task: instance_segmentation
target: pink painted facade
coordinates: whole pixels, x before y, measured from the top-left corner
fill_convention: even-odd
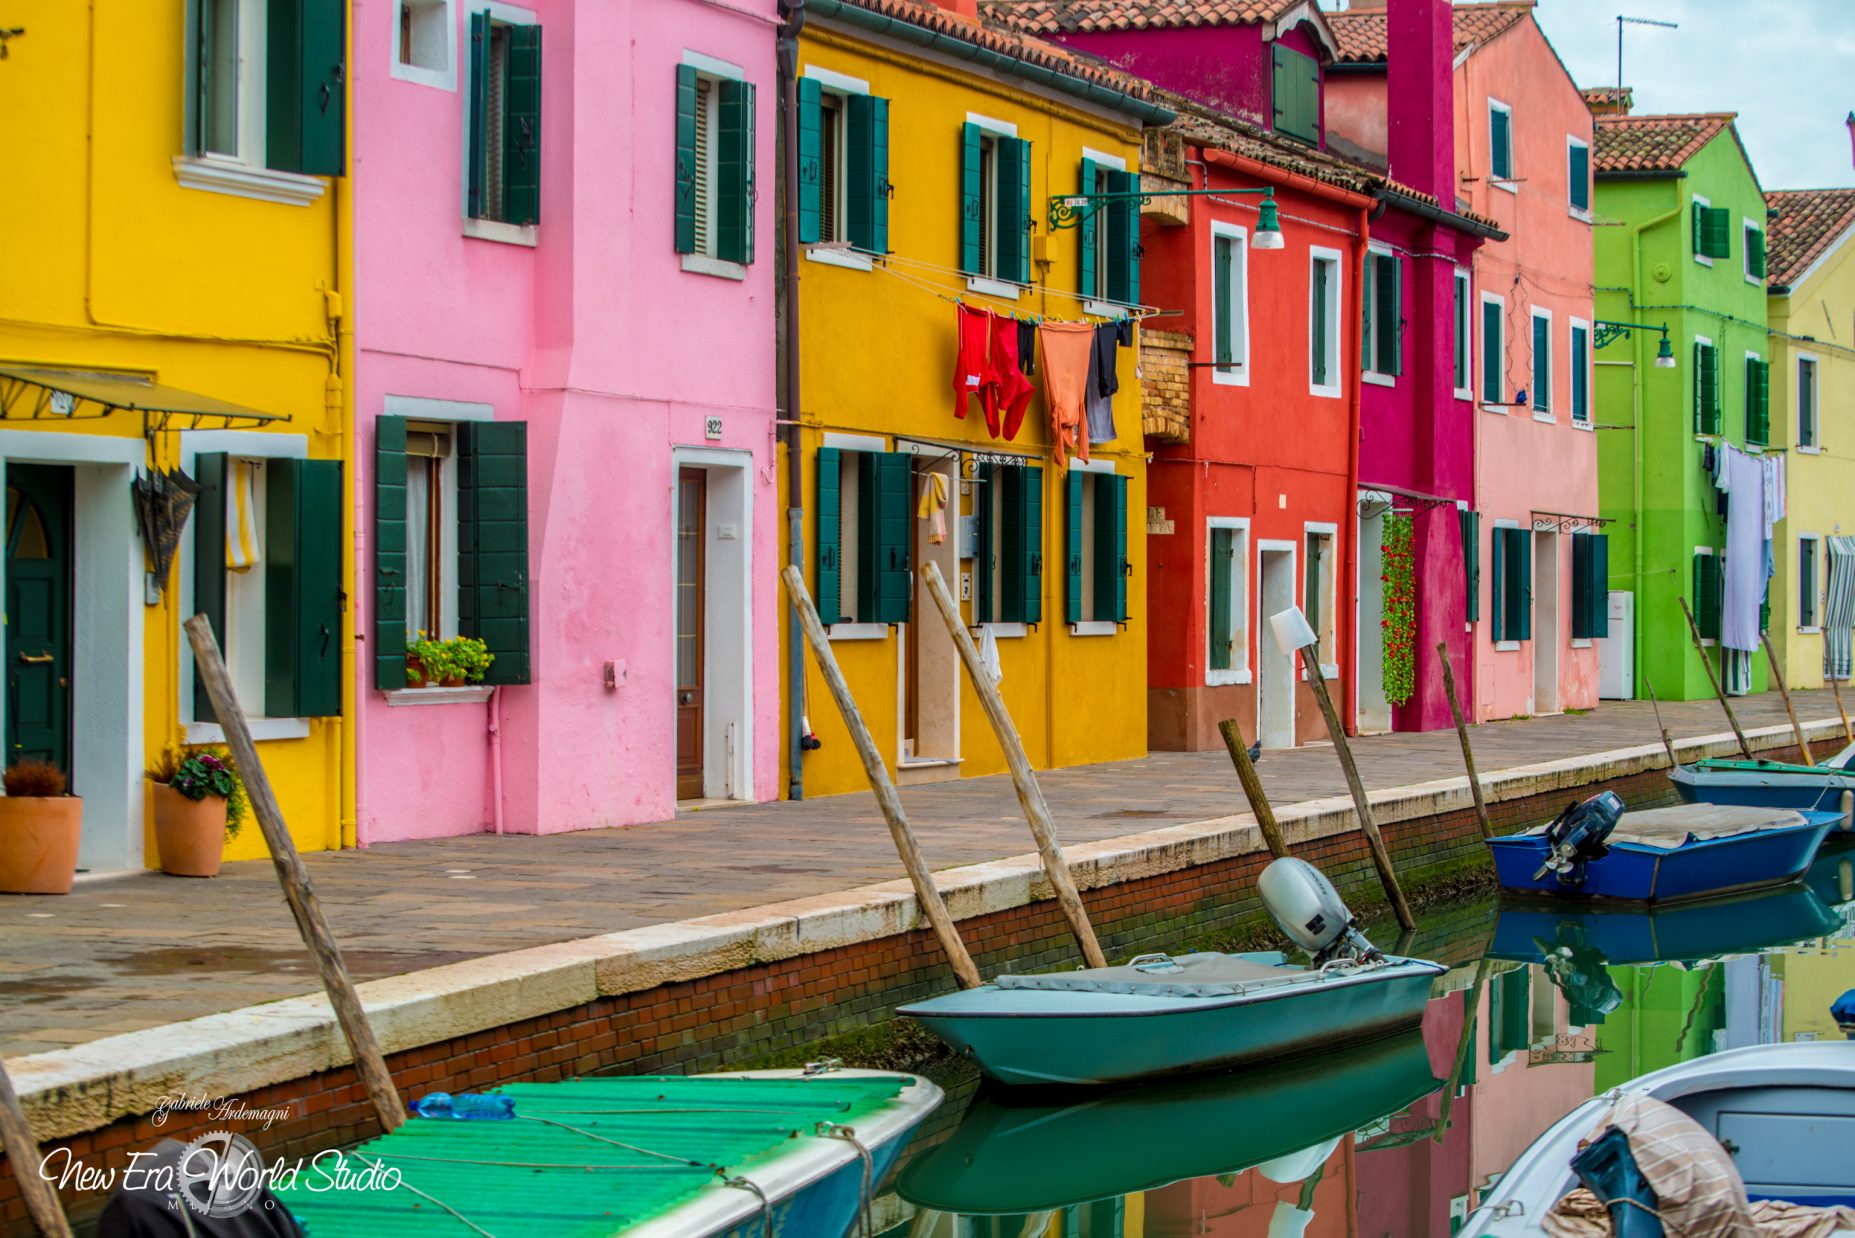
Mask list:
[[[689,63],[757,85],[755,164],[763,187],[774,175],[775,1],[541,0],[529,9],[489,5],[494,21],[541,25],[539,222],[528,228],[465,219],[472,24],[463,2],[422,4],[414,47],[425,68],[405,65],[398,4],[357,3],[353,11],[356,391],[355,470],[359,738],[358,839],[363,843],[503,830],[538,833],[666,819],[678,800],[675,513],[680,468],[700,469],[706,481],[706,795],[742,798],[775,796],[777,755],[774,228],[773,193],[762,192],[751,212],[759,259],[693,271],[675,244],[677,66]],[[483,692],[382,691],[376,671],[376,544],[376,429],[383,414],[455,426],[482,419],[526,422],[529,681]]]

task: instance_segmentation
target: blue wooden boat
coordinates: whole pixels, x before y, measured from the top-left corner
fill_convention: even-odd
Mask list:
[[[1793,883],[1767,890],[1670,904],[1576,903],[1502,900],[1488,957],[1548,966],[1555,960],[1572,955],[1591,958],[1600,966],[1687,962],[1757,952],[1835,933],[1844,921],[1808,884]]]
[[[1824,837],[1841,819],[1838,814],[1730,805],[1699,804],[1624,813],[1613,795],[1605,792],[1544,827],[1487,840],[1503,890],[1556,897],[1670,902],[1780,885],[1797,879],[1809,868]],[[1594,809],[1606,796],[1616,804],[1613,810]]]
[[[1842,791],[1855,791],[1855,744],[1815,766],[1760,760],[1707,759],[1677,767],[1669,773],[1670,781],[1683,800],[1692,803],[1734,804],[1801,811],[1839,811]]]

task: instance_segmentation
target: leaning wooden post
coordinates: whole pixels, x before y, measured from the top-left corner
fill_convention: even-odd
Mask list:
[[[1273,857],[1282,858],[1290,854],[1284,834],[1274,815],[1236,720],[1228,719],[1219,722],[1219,729],[1237,772],[1259,829]]]
[[[1442,668],[1444,685],[1461,746],[1479,825],[1484,838],[1493,838],[1494,834],[1474,759],[1467,724],[1457,696],[1447,642],[1438,642],[1437,649]]]
[[[1832,675],[1830,679],[1832,691],[1845,732],[1845,741],[1855,745],[1855,728],[1852,728],[1849,716],[1844,706],[1840,695],[1838,678]]]
[[[1670,761],[1670,769],[1679,769],[1679,762],[1668,729],[1663,723],[1659,713],[1659,703],[1651,682],[1645,672],[1644,683],[1649,695],[1663,746]]]
[[[265,840],[282,890],[303,940],[313,958],[349,1048],[356,1071],[366,1089],[384,1131],[390,1133],[407,1121],[407,1113],[387,1067],[335,938],[321,910],[308,873],[296,849],[256,749],[207,617],[197,614],[184,624],[193,651],[196,665],[235,762],[253,812]]]
[[[782,570],[782,578],[793,601],[805,638],[811,647],[822,674],[846,724],[922,910],[948,958],[961,988],[977,988],[983,981],[938,890],[910,828],[898,796],[878,750],[838,664],[823,625],[797,565],[790,564]]]
[[[1447,1133],[1452,1105],[1473,1044],[1483,987],[1486,983],[1491,969],[1491,960],[1484,956],[1477,964],[1465,1004],[1464,1026],[1460,1034],[1453,1065],[1442,1092],[1434,1138],[1435,1142],[1441,1143]]]
[[[1690,630],[1692,640],[1718,700],[1721,704],[1739,744],[1742,754],[1747,761],[1753,759],[1748,743],[1729,702],[1727,695],[1709,657],[1697,624],[1685,597],[1679,597],[1678,601]]]
[[[43,1238],[71,1238],[72,1233],[55,1188],[42,1174],[39,1147],[4,1065],[0,1061],[0,1140],[32,1222]]]
[[[1768,633],[1760,632],[1760,637],[1772,677],[1777,687],[1791,725],[1803,763],[1807,766],[1814,766],[1814,759],[1794,709],[1783,674],[1780,663],[1772,647]]]
[[[1057,839],[1052,815],[998,686],[984,665],[936,563],[925,562],[920,573],[961,657],[983,709],[1004,752],[1018,798],[1038,848],[1044,871],[1090,968],[1108,966]]]

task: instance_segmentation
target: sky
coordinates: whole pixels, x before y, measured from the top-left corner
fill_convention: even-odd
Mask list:
[[[1636,113],[1737,112],[1739,133],[1765,190],[1855,186],[1855,163],[1845,119],[1855,107],[1855,0],[1570,0],[1538,0],[1535,16],[1580,87],[1617,84],[1617,14],[1678,22],[1679,30],[1629,25],[1624,34],[1624,82],[1633,88]]]

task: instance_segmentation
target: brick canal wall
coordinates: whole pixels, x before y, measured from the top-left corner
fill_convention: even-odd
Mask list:
[[[739,965],[589,1000],[389,1053],[388,1064],[403,1094],[480,1089],[515,1081],[551,1081],[593,1072],[682,1074],[721,1069],[791,1052],[821,1039],[882,1023],[896,1006],[952,989],[954,980],[930,931],[906,929],[775,959],[741,959]],[[265,1130],[200,1111],[172,1112],[158,1124],[143,1105],[44,1145],[92,1169],[126,1169],[130,1154],[168,1136],[184,1141],[215,1129],[236,1129],[252,1137],[268,1160],[306,1158],[377,1134],[371,1109],[351,1067],[335,1065],[233,1092],[247,1110],[285,1110],[291,1115]],[[1254,885],[1269,853],[1254,850],[1102,883],[1087,865],[1076,865],[1090,916],[1110,957],[1157,945],[1213,947],[1241,942],[1264,920]],[[1414,901],[1489,868],[1472,805],[1380,822],[1401,876]],[[960,929],[983,973],[1073,966],[1078,953],[1053,899],[1044,897],[960,918]],[[1594,770],[1601,777],[1580,783],[1569,768],[1533,781],[1548,785],[1490,803],[1491,820],[1503,834],[1547,821],[1571,800],[1607,787],[1638,808],[1674,800],[1663,768],[1620,769],[1614,762]],[[1362,834],[1355,828],[1329,831],[1317,824],[1331,808],[1302,813],[1282,814],[1295,853],[1319,866],[1357,909],[1383,898]],[[39,1130],[99,1112],[97,1095],[77,1088],[28,1098]],[[0,1168],[0,1233],[30,1233],[10,1162]],[[95,1217],[106,1196],[67,1188],[63,1196],[74,1220]],[[194,1081],[214,1078],[210,1051],[191,1065]],[[1373,795],[1382,817],[1396,816],[1392,796]],[[380,1038],[390,1049],[405,1032],[390,1022]],[[1823,755],[1840,749],[1840,738],[1813,745]],[[227,1090],[189,1080],[187,1092]],[[1468,801],[1464,789],[1435,802]],[[180,1038],[188,1024],[162,1030]]]

